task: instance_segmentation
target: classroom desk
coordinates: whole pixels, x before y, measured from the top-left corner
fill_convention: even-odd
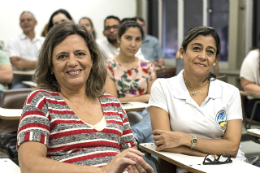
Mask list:
[[[37,87],[37,84],[35,82],[31,81],[22,81],[22,83],[30,87]]]
[[[21,116],[22,112],[22,109],[11,109],[1,108],[0,106],[0,117],[1,119],[10,120],[19,120]]]
[[[18,75],[25,75],[30,76],[34,75],[35,71],[36,70],[22,71],[15,70],[14,69],[13,74]]]
[[[200,173],[205,173],[203,172],[212,173],[235,172],[248,172],[253,173],[260,172],[260,168],[252,165],[233,158],[232,159],[232,163],[225,164],[219,165],[203,165],[203,163],[204,157],[189,156],[187,155],[174,153],[166,152],[161,152],[155,151],[156,146],[152,143],[144,143],[139,145],[139,148],[144,151],[148,153],[152,154],[160,158],[177,166],[185,169],[191,172]]]
[[[8,158],[0,158],[0,172],[3,173],[21,173],[20,168],[13,162]]]
[[[260,144],[260,129],[249,129],[247,130],[247,134],[248,134],[252,136],[252,140],[257,143]]]
[[[122,105],[123,109],[127,112],[132,111],[141,111],[145,109],[148,105],[147,103],[139,102],[127,102],[131,104],[132,105],[126,106]]]

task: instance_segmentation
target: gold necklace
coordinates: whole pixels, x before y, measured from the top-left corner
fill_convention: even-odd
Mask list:
[[[206,89],[208,87],[209,83],[209,81],[207,84],[204,88],[199,91],[195,92],[192,90],[188,83],[184,80],[185,83],[188,88],[190,88],[190,91],[193,96],[195,96],[199,93]]]

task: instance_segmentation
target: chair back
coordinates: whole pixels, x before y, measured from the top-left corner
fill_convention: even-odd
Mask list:
[[[13,109],[22,109],[24,105],[24,103],[29,93],[33,91],[32,90],[31,88],[25,88],[21,89],[16,89],[8,90],[3,93],[0,107],[4,108]]]

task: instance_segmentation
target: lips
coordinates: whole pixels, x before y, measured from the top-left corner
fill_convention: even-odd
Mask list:
[[[194,63],[197,65],[201,67],[206,67],[206,65],[201,63]]]
[[[129,49],[128,48],[129,52],[134,53],[135,51],[135,49]]]

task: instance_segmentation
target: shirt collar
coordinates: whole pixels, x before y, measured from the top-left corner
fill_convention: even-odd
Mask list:
[[[23,33],[19,36],[21,40],[29,39],[29,37],[28,37]],[[35,36],[33,40],[31,41],[33,42],[38,41],[40,38],[40,36]]]
[[[176,76],[175,80],[172,80],[172,85],[171,83],[172,89],[172,93],[175,98],[181,99],[185,99],[190,98],[190,95],[188,90],[185,84],[183,76],[183,71],[185,70],[183,70]],[[209,98],[215,99],[221,97],[221,95],[222,89],[220,85],[217,81],[217,78],[216,80],[212,80],[210,81],[208,97]]]

